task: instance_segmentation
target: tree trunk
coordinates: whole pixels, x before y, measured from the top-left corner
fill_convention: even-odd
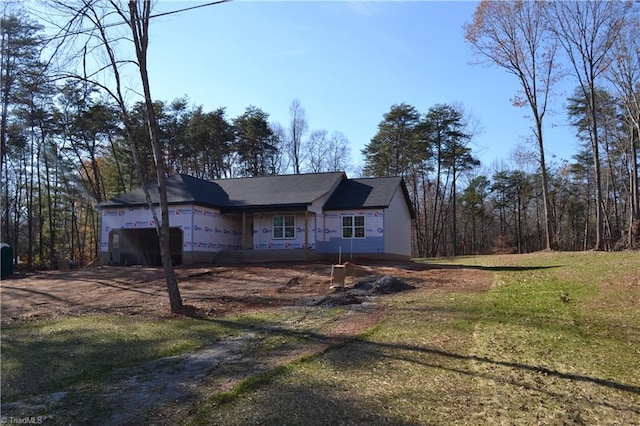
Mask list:
[[[599,140],[597,128],[597,120],[595,87],[592,87],[589,96],[591,125],[593,157],[594,164],[596,207],[596,225],[595,234],[596,240],[594,246],[594,250],[603,250],[603,222],[604,224],[603,211],[602,180],[601,177],[601,164],[599,152]]]
[[[552,220],[550,212],[550,206],[548,184],[548,179],[542,132],[542,122],[535,110],[534,112],[536,119],[536,129],[539,155],[541,171],[542,188],[543,198],[543,205],[545,228],[545,238],[546,250],[551,250],[556,248],[556,244],[552,240],[553,231],[552,228]]]
[[[0,115],[0,178],[4,178],[4,195],[3,206],[4,210],[3,215],[4,219],[2,233],[6,238],[10,236],[10,225],[11,209],[9,199],[9,185],[7,185],[9,178],[9,173],[5,163],[7,156],[7,142],[6,138],[7,132],[7,120],[9,104],[9,87],[8,68],[5,62],[9,60],[7,54],[1,55],[2,65],[2,82],[3,86],[2,95],[2,103]],[[3,50],[6,42],[5,39],[6,35],[2,32],[2,44]]]
[[[159,235],[161,256],[172,313],[182,312],[183,306],[177,279],[172,262],[169,237],[170,233],[167,192],[165,163],[160,143],[159,131],[150,90],[147,68],[146,57],[148,42],[148,27],[151,4],[150,0],[144,0],[142,16],[138,13],[138,1],[129,1],[130,21],[138,61],[138,65],[144,93],[147,115],[147,122],[151,138],[151,142],[156,166],[158,190],[160,195],[161,223],[156,223],[156,229]]]
[[[32,127],[31,132],[30,162],[31,162],[30,166],[29,179],[26,186],[28,190],[27,197],[27,250],[27,254],[29,259],[27,265],[29,269],[32,267],[31,260],[33,254],[34,238],[34,234],[33,232],[34,228],[33,224],[34,220],[34,182],[35,180],[34,175],[36,168],[34,162],[34,148],[33,144],[34,140],[33,135],[33,129]],[[37,149],[37,154],[36,158],[39,162],[40,152],[40,143]]]
[[[629,232],[629,248],[635,248],[638,239],[640,239],[640,195],[638,185],[638,140],[640,140],[640,124],[637,124],[631,132],[632,136],[631,143],[631,158],[632,162],[631,179],[631,202]],[[634,231],[638,233],[638,235],[634,235]],[[637,122],[640,123],[640,116]]]
[[[38,238],[38,257],[40,264],[44,264],[44,222],[45,222],[43,210],[43,191],[41,173],[38,173],[37,177],[38,189],[38,194],[41,194],[38,198],[38,219],[39,217],[38,229],[39,233]],[[41,147],[38,151],[38,164],[40,160]]]
[[[456,182],[456,178],[455,157],[454,160],[453,174],[452,189],[452,256],[457,256],[457,203],[456,196],[457,198]]]
[[[120,192],[125,193],[127,189],[124,182],[123,175],[123,171],[120,164],[119,157],[117,153],[112,135],[110,134],[108,137],[110,145],[113,158],[115,162],[117,172],[117,176],[118,188]]]
[[[49,236],[49,259],[52,263],[51,264],[52,269],[54,266],[54,256],[56,255],[55,251],[56,233],[56,226],[54,222],[54,212],[53,199],[51,189],[51,171],[46,150],[46,146],[45,149],[44,159],[46,182],[47,204],[48,208]]]
[[[439,205],[438,201],[439,197],[440,187],[441,158],[442,158],[441,151],[441,143],[439,139],[436,141],[437,145],[437,168],[435,174],[435,188],[433,196],[433,204],[431,222],[432,220],[431,243],[431,257],[436,257],[439,243],[438,242],[438,226],[439,218],[438,211]]]

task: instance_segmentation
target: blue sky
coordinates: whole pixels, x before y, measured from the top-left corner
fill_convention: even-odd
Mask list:
[[[513,107],[510,100],[519,88],[516,79],[505,71],[493,66],[472,64],[478,59],[464,39],[463,24],[471,20],[477,2],[459,2],[408,1],[400,2],[292,1],[262,2],[241,0],[158,18],[152,21],[149,64],[153,97],[167,102],[187,94],[192,103],[208,110],[226,106],[229,119],[240,115],[248,105],[258,106],[271,115],[270,119],[286,126],[289,119],[288,105],[297,97],[306,111],[310,130],[342,131],[349,138],[354,163],[362,163],[360,151],[376,133],[378,123],[393,104],[407,102],[423,113],[439,102],[460,105],[479,125],[481,131],[472,142],[473,153],[488,167],[503,160],[508,162],[510,154],[517,145],[531,138],[528,109]],[[564,108],[566,93],[558,97],[554,107],[556,113],[547,120],[546,139],[547,154],[551,160],[570,159],[575,152],[578,143],[571,128],[567,127]],[[157,13],[202,4],[179,1],[159,1],[153,10]],[[572,82],[564,84],[572,89]]]

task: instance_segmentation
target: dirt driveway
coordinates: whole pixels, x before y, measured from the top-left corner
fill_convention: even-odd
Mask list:
[[[157,317],[171,316],[163,273],[160,268],[122,267],[103,266],[86,268],[67,272],[54,271],[16,276],[3,280],[0,287],[2,324],[63,316],[74,316],[89,313],[100,313]],[[303,298],[327,295],[333,291],[330,287],[331,265],[318,263],[274,263],[257,265],[177,267],[176,271],[183,300],[189,310],[199,315],[216,316],[262,308],[294,305]],[[346,286],[353,285],[360,277],[372,275],[378,276],[391,275],[417,287],[443,291],[485,289],[490,285],[490,274],[477,270],[423,265],[411,262],[389,263],[375,263],[361,264],[347,263]]]
[[[255,350],[261,339],[252,329],[195,351],[166,358],[156,359],[137,365],[118,368],[99,382],[82,385],[78,390],[72,386],[51,394],[46,392],[2,404],[3,414],[19,418],[47,406],[52,424],[67,424],[69,419],[94,418],[91,410],[98,407],[102,424],[139,424],[139,418],[148,418],[148,424],[178,424],[196,407],[212,395],[230,390],[239,382],[249,377],[270,371],[293,360],[325,350],[367,330],[384,316],[384,304],[375,302],[339,313],[318,336],[287,344],[287,350]],[[171,317],[162,269],[155,268],[123,267],[93,267],[67,272],[54,271],[13,277],[2,281],[0,288],[2,324],[7,324],[96,313],[155,319]],[[176,271],[187,314],[214,317],[271,307],[276,308],[304,304],[316,300],[346,299],[348,292],[330,296],[335,291],[330,288],[331,264],[278,263],[265,265],[179,267]],[[491,283],[491,274],[475,269],[407,263],[388,263],[347,264],[346,286],[351,287],[356,283],[390,275],[399,279],[421,291],[477,291],[487,289]],[[295,332],[298,323],[279,326],[279,332]]]

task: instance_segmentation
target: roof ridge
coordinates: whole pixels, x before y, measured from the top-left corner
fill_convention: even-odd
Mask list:
[[[383,179],[402,179],[403,177],[404,176],[397,175],[395,176],[389,176],[371,177],[367,177],[353,178],[349,178],[349,180],[364,180]]]
[[[342,174],[347,176],[345,171],[336,171],[332,172],[316,172],[292,174],[275,174],[256,176],[234,177],[214,179],[213,178],[212,182],[224,180],[228,181],[229,180],[258,179],[263,178],[276,178],[289,177],[312,176],[324,175],[337,174]]]

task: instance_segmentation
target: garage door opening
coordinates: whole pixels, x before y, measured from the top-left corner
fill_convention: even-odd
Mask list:
[[[159,244],[159,238],[154,228],[147,228],[143,229],[118,229],[110,231],[109,240],[110,264],[124,266],[138,265],[145,266],[162,266]],[[172,263],[177,265],[182,263],[182,255],[183,233],[181,228],[170,228],[170,244]]]

